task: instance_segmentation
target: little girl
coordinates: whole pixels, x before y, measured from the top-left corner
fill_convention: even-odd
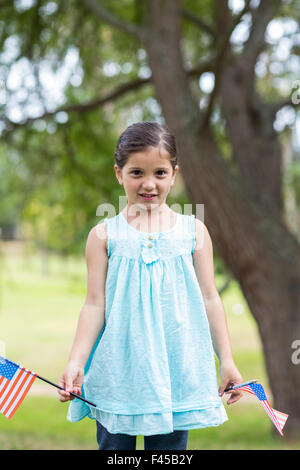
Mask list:
[[[121,135],[116,148],[114,169],[119,183],[124,186],[128,204],[117,216],[106,219],[90,231],[86,246],[86,257],[88,273],[87,295],[79,317],[77,329],[69,361],[58,383],[67,391],[59,391],[60,401],[72,400],[71,392],[79,394],[94,403],[96,408],[78,399],[70,403],[67,419],[73,423],[87,416],[96,419],[99,450],[134,450],[136,446],[136,435],[144,435],[144,450],[187,449],[188,430],[220,425],[228,419],[221,398],[227,386],[242,382],[242,378],[233,360],[224,309],[215,285],[214,276],[212,242],[205,224],[193,216],[173,212],[165,202],[179,168],[177,163],[175,139],[166,127],[153,122],[131,124]],[[218,391],[214,350],[220,362],[220,386]],[[234,403],[241,397],[241,391],[233,391],[227,403]]]

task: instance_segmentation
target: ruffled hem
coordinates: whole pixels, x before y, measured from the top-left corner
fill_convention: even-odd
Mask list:
[[[150,435],[170,433],[177,430],[202,429],[200,428],[219,426],[229,419],[228,418],[223,403],[219,406],[205,409],[186,411],[182,412],[152,413],[131,415],[117,414],[104,411],[98,408],[90,407],[89,417],[98,421],[112,434],[119,433],[131,435],[141,435],[145,436]],[[70,415],[68,420],[73,421]]]

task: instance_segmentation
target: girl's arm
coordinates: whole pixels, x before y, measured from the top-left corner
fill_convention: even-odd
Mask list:
[[[94,227],[89,234],[86,245],[86,259],[88,275],[87,284],[87,295],[79,316],[76,332],[68,363],[59,381],[59,385],[74,393],[80,394],[80,391],[84,376],[84,368],[93,347],[103,327],[105,319],[105,288],[108,259],[106,247],[106,241],[105,222]],[[66,401],[74,398],[67,392],[58,390],[61,401]]]
[[[196,243],[193,255],[193,259],[195,271],[201,290],[209,323],[212,339],[214,349],[220,363],[220,375],[221,381],[219,389],[220,396],[222,396],[226,387],[233,383],[241,383],[243,379],[234,363],[224,308],[215,284],[214,274],[213,253],[213,248],[211,238],[205,225],[199,220],[195,218],[196,226]],[[231,397],[226,404],[230,404],[238,400],[243,394],[237,390],[231,393]]]

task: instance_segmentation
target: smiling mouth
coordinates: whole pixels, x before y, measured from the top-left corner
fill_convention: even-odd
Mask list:
[[[155,194],[138,194],[145,199],[153,199],[151,198],[158,196]]]

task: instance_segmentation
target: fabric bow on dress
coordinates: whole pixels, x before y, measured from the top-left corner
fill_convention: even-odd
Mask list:
[[[158,260],[161,256],[160,250],[159,250],[157,242],[157,239],[149,239],[149,237],[146,237],[148,238],[142,240],[141,243],[142,248],[141,251],[141,256],[144,262],[144,263],[149,264],[154,262]]]

